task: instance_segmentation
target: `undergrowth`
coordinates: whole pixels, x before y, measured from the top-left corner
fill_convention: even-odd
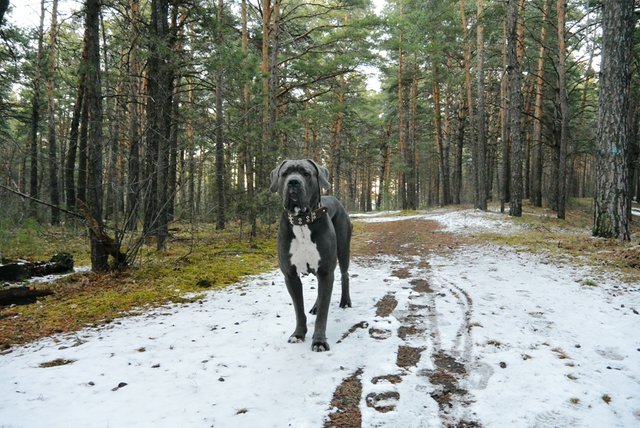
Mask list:
[[[640,226],[637,221],[632,223],[632,242],[624,242],[614,239],[597,238],[591,235],[592,213],[591,199],[574,199],[571,203],[565,220],[557,219],[553,211],[528,205],[524,206],[522,217],[510,217],[514,224],[521,227],[507,234],[490,232],[477,234],[474,239],[484,242],[489,241],[497,244],[510,246],[520,250],[538,254],[547,255],[556,262],[562,262],[584,264],[622,273],[621,279],[627,282],[640,281],[640,248],[638,241]]]
[[[212,225],[195,228],[179,226],[172,229],[166,252],[157,252],[153,242],[142,248],[137,264],[124,271],[104,273],[73,274],[49,285],[55,294],[33,304],[0,308],[0,347],[23,343],[55,333],[75,331],[87,326],[100,325],[142,309],[156,307],[171,303],[179,303],[197,299],[204,290],[224,287],[237,282],[247,275],[257,274],[276,267],[274,231],[265,233],[251,243],[246,239],[240,239],[240,230],[233,225],[224,231],[216,231]],[[64,250],[73,254],[77,266],[89,263],[88,240],[78,231],[70,231],[63,228],[43,228],[39,231],[30,231],[27,239],[16,233],[3,257],[10,258],[49,259],[51,253]]]

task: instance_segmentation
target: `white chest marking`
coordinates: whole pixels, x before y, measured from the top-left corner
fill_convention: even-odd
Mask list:
[[[320,257],[316,244],[311,239],[311,231],[307,225],[299,226],[292,226],[294,237],[291,242],[290,249],[290,264],[296,267],[298,274],[305,274],[317,271],[319,265]]]

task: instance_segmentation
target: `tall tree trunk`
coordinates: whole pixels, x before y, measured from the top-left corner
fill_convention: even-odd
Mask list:
[[[40,120],[41,87],[42,73],[42,61],[44,38],[44,27],[45,1],[41,0],[40,22],[38,33],[38,49],[36,55],[35,74],[33,86],[33,96],[31,114],[31,123],[29,140],[30,142],[30,196],[36,199],[39,197],[38,186],[38,145],[38,132]],[[30,216],[37,217],[37,205],[33,200],[30,204],[29,211]]]
[[[517,53],[518,37],[517,33],[518,17],[518,0],[508,0],[507,18],[508,58],[509,90],[509,136],[511,141],[512,153],[511,167],[512,167],[511,185],[510,216],[522,216],[522,197],[523,193],[522,172],[522,139],[521,118],[522,110],[521,65]]]
[[[565,39],[565,0],[557,0],[556,8],[557,12],[558,61],[557,67],[558,79],[558,90],[560,117],[560,130],[558,164],[557,199],[557,218],[564,219],[566,215],[567,183],[567,152],[569,124],[568,100],[566,78],[566,68],[565,64],[566,56]]]
[[[157,180],[158,198],[157,205],[158,213],[157,228],[158,234],[157,249],[161,251],[165,249],[168,236],[169,210],[170,197],[168,184],[169,180],[170,149],[170,136],[173,125],[172,120],[175,68],[171,65],[176,62],[170,57],[175,50],[175,46],[177,27],[178,5],[173,4],[171,11],[171,23],[169,27],[169,1],[163,0],[159,2],[157,29],[159,31],[161,43],[158,53],[159,57],[159,68],[160,72],[158,77],[159,89],[158,97],[160,101],[157,112],[158,157],[157,165],[158,169]]]
[[[433,65],[433,94],[434,106],[435,128],[436,142],[438,147],[440,182],[441,190],[440,205],[450,205],[449,171],[449,150],[448,143],[443,135],[441,105],[440,101],[441,97],[439,77],[439,67],[435,62]]]
[[[460,195],[463,186],[462,177],[462,153],[465,137],[465,122],[469,119],[469,123],[471,147],[473,162],[477,159],[477,142],[476,137],[473,133],[474,123],[473,92],[471,80],[471,53],[469,37],[465,12],[465,0],[460,0],[459,4],[460,6],[461,26],[464,40],[463,50],[465,74],[465,82],[466,102],[461,103],[460,118],[461,124],[459,128],[457,152],[460,156],[456,160],[459,167],[456,168],[457,183],[454,193],[454,203],[461,203]],[[477,169],[474,164],[472,167],[472,179],[474,192],[477,192],[475,185],[477,181]],[[474,205],[477,199],[474,193]],[[478,122],[475,120],[476,130]]]
[[[58,0],[53,0],[51,16],[51,25],[49,31],[48,70],[48,83],[47,88],[48,110],[48,141],[49,185],[50,203],[57,208],[60,204],[58,174],[57,148],[56,131],[55,96],[56,67],[57,59],[57,38],[58,26],[57,22],[58,6]],[[50,219],[51,224],[55,225],[59,224],[60,220],[59,210],[52,207]]]
[[[538,56],[536,79],[536,92],[534,110],[534,118],[532,144],[531,198],[532,204],[537,207],[542,207],[542,183],[543,161],[542,138],[542,125],[544,80],[543,76],[544,70],[545,52],[547,36],[547,26],[549,10],[549,0],[544,0],[542,21],[540,32],[540,46]]]
[[[187,163],[187,210],[189,214],[189,220],[194,223],[196,211],[195,207],[196,195],[196,161],[195,157],[196,145],[194,137],[193,117],[187,116],[186,123]],[[187,102],[190,110],[194,109],[195,97],[195,90],[192,76],[188,77]]]
[[[151,6],[151,37],[148,80],[147,117],[147,144],[146,171],[145,207],[144,230],[145,234],[153,234],[158,237],[157,248],[163,251],[168,232],[168,218],[167,214],[168,190],[166,185],[168,177],[168,141],[170,129],[173,88],[173,76],[169,65],[171,61],[169,54],[172,48],[168,24],[169,10],[168,0],[153,0]],[[172,18],[175,22],[175,10]]]
[[[407,172],[406,176],[408,209],[415,210],[418,208],[418,200],[417,175],[418,171],[417,164],[418,153],[417,150],[416,131],[418,120],[417,108],[418,106],[418,80],[419,69],[417,55],[414,54],[411,67],[411,79],[409,91],[409,114],[407,126],[407,143],[406,158]]]
[[[596,187],[593,234],[602,237],[613,237],[626,241],[630,240],[628,209],[628,196],[629,188],[628,165],[629,139],[631,134],[629,113],[630,103],[630,88],[633,59],[634,0],[603,0],[602,23],[603,21],[598,132],[598,152],[596,168]]]
[[[381,210],[383,207],[384,198],[388,196],[390,174],[391,148],[389,142],[391,135],[391,129],[388,127],[384,129],[383,141],[380,150],[381,157],[380,180],[376,204],[376,210]]]
[[[343,134],[344,118],[345,87],[346,85],[344,75],[340,75],[338,78],[337,98],[336,103],[338,109],[334,116],[331,136],[330,155],[330,169],[333,186],[333,194],[340,199],[341,195],[340,176],[341,178],[341,158]]]
[[[268,150],[267,147],[271,147],[269,114],[270,110],[270,63],[269,46],[270,42],[272,6],[271,0],[261,0],[262,12],[262,36],[261,59],[260,69],[262,78],[262,106],[261,141],[257,148],[256,155],[256,187],[262,189],[266,184],[266,172],[270,165],[265,165],[265,160],[263,154]]]
[[[217,210],[216,230],[224,230],[226,221],[225,216],[225,199],[224,166],[224,124],[223,101],[224,78],[222,70],[217,73],[216,82],[215,98],[216,108],[216,142],[215,155],[216,173],[215,177],[216,185]],[[218,46],[222,46],[224,42],[223,35],[223,0],[218,0],[217,9],[218,32],[217,39]],[[222,58],[218,57],[221,64]]]
[[[402,25],[400,26],[398,54],[397,89],[397,104],[398,126],[398,146],[401,158],[404,163],[406,159],[405,125],[404,102],[404,75],[405,59],[403,46],[404,42],[404,37]],[[406,173],[404,167],[398,172],[398,190],[401,208],[407,209]],[[402,22],[404,18],[403,13],[403,0],[398,0],[398,8],[399,18]]]
[[[139,95],[140,69],[140,65],[138,57],[138,46],[135,42],[132,46],[129,58],[130,69],[129,82],[129,103],[128,107],[129,113],[129,154],[127,168],[128,172],[127,179],[126,220],[126,230],[136,230],[138,223],[141,203],[140,180],[140,126],[138,101]],[[131,28],[132,39],[137,41],[138,37],[139,0],[130,0]]]
[[[250,107],[250,82],[246,80],[243,84],[243,113],[245,154],[244,158],[246,178],[248,214],[251,224],[251,229],[250,236],[253,240],[257,235],[257,216],[255,200],[255,165],[253,153],[254,149],[252,134],[250,132],[249,105]],[[244,55],[248,55],[248,39],[247,16],[247,4],[246,0],[242,0],[241,10],[242,16],[242,36],[241,47]]]
[[[78,149],[79,130],[82,108],[84,103],[86,83],[86,73],[84,65],[87,59],[87,44],[86,39],[87,35],[85,31],[85,39],[82,57],[82,64],[79,71],[78,86],[77,94],[72,115],[71,127],[70,128],[66,162],[65,184],[66,204],[69,209],[74,208],[76,204],[76,189],[75,182],[76,160]]]
[[[501,190],[500,207],[501,212],[504,212],[505,204],[510,202],[511,195],[510,188],[511,165],[510,160],[511,153],[510,149],[509,128],[508,90],[509,80],[507,70],[507,27],[505,22],[503,28],[503,38],[504,40],[502,52],[502,59],[503,69],[502,78],[500,84],[500,109],[501,131],[502,168],[501,172],[500,189]]]
[[[477,3],[477,64],[477,81],[478,103],[477,130],[476,155],[473,161],[475,167],[477,179],[475,185],[475,208],[483,210],[487,210],[487,181],[486,158],[486,119],[485,96],[484,67],[484,0],[478,0]]]
[[[178,195],[178,162],[179,152],[183,152],[183,148],[179,149],[179,109],[181,102],[181,97],[182,91],[180,88],[182,77],[179,73],[174,79],[172,100],[171,105],[171,116],[169,136],[169,158],[168,181],[168,195],[167,210],[168,222],[174,221],[175,217],[176,196]]]
[[[465,135],[467,108],[465,98],[461,97],[458,115],[458,122],[457,139],[455,149],[455,161],[452,188],[452,200],[453,204],[460,204],[461,202],[462,181],[463,161],[463,150]]]
[[[86,70],[87,82],[86,103],[88,107],[89,120],[88,129],[87,164],[87,204],[93,217],[100,228],[102,224],[102,197],[103,193],[102,182],[103,117],[100,72],[99,33],[100,0],[86,0],[86,5],[87,53],[87,65]],[[92,271],[106,271],[108,267],[108,254],[103,241],[90,228]]]

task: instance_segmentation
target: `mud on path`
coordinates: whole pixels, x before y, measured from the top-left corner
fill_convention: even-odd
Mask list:
[[[342,336],[342,341],[356,329],[367,329],[372,340],[386,340],[394,336],[400,339],[393,369],[368,378],[364,374],[372,371],[359,368],[336,387],[331,405],[333,409],[325,423],[325,427],[362,427],[362,416],[359,404],[363,399],[367,409],[383,414],[399,411],[402,400],[423,401],[426,409],[437,402],[438,416],[444,427],[477,427],[481,426],[465,408],[470,401],[468,394],[460,385],[468,371],[466,366],[472,362],[472,345],[469,331],[473,301],[463,290],[451,285],[446,288],[433,286],[430,281],[429,257],[435,254],[445,255],[464,244],[464,237],[442,232],[437,222],[428,220],[403,220],[356,225],[353,246],[354,257],[362,264],[375,264],[380,257],[392,257],[399,261],[393,275],[408,282],[403,293],[391,291],[379,300],[372,309],[375,313],[375,325],[370,326],[363,322],[356,324]],[[409,377],[423,386],[409,396],[400,395],[398,386]],[[459,312],[452,314],[438,313],[438,301],[447,301],[450,309],[452,300]],[[455,340],[442,341],[440,336],[441,322],[447,330],[455,329]],[[385,319],[394,318],[400,324],[394,331],[385,327]],[[384,426],[385,417],[373,419],[373,426]]]

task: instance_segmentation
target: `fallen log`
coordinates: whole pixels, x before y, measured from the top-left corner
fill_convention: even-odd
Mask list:
[[[67,253],[58,253],[53,256],[49,262],[34,262],[18,261],[0,265],[0,281],[21,281],[36,276],[44,276],[54,274],[64,273],[73,271],[74,264],[72,255]]]
[[[21,305],[35,303],[38,297],[41,297],[54,294],[52,290],[47,289],[37,288],[26,286],[17,286],[19,287],[0,288],[0,306],[6,306],[14,304]]]

